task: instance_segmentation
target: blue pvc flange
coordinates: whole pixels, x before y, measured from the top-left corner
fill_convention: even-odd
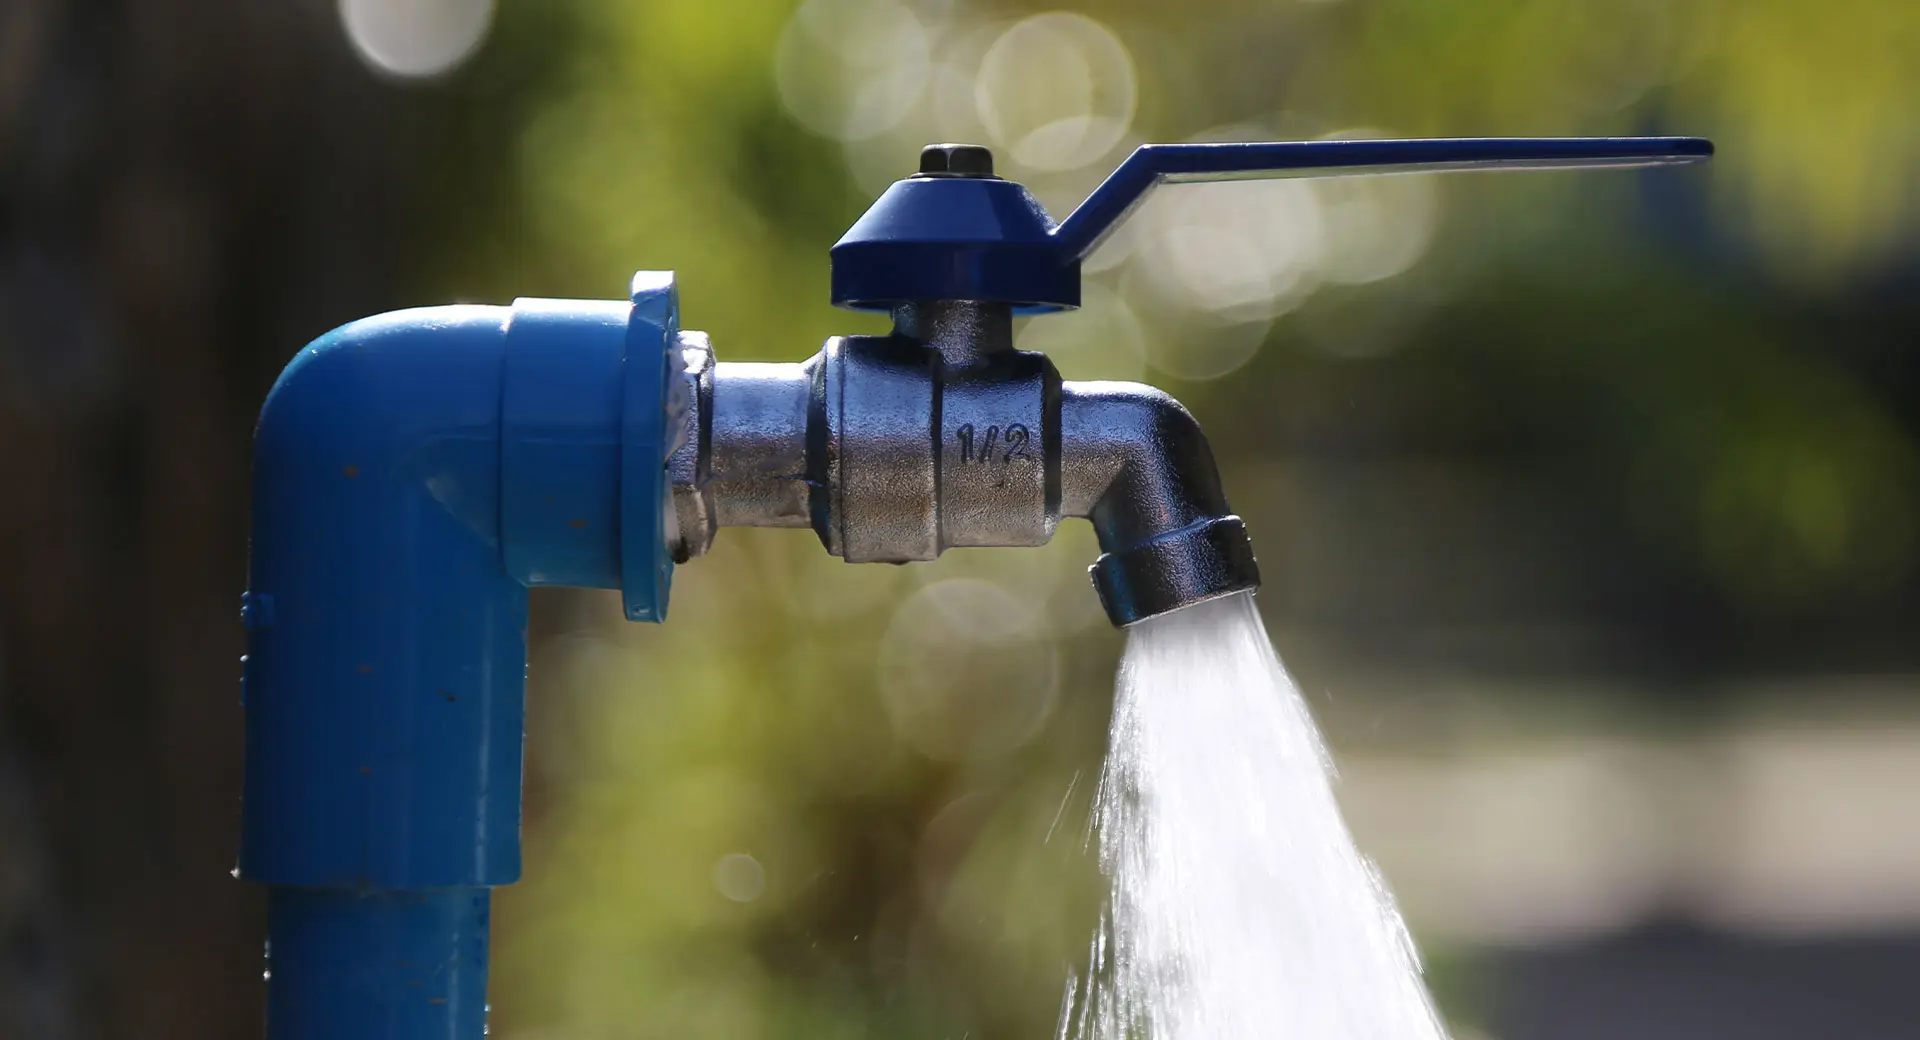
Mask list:
[[[666,615],[673,564],[666,537],[665,512],[671,501],[666,465],[669,358],[677,346],[679,327],[678,299],[673,272],[640,271],[633,276],[626,342],[620,471],[620,512],[621,582],[625,615],[631,621],[663,621]]]

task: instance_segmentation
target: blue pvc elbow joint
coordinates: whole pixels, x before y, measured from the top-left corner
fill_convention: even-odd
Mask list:
[[[629,301],[519,300],[510,307],[456,306],[397,312],[348,324],[314,341],[287,366],[266,402],[256,431],[250,585],[242,610],[250,647],[245,666],[246,762],[241,874],[270,886],[268,1036],[274,1040],[479,1037],[485,1024],[489,890],[520,876],[521,769],[529,585],[620,588],[629,619],[662,620],[672,571],[666,534],[669,398],[678,332],[677,300],[670,274],[640,273]]]

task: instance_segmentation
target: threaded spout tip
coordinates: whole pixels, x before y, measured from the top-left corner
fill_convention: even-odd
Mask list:
[[[1104,553],[1089,570],[1112,625],[1126,627],[1155,616],[1260,586],[1260,574],[1245,524],[1237,515],[1205,519],[1118,551]]]

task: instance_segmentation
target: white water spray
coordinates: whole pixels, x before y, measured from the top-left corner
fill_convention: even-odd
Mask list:
[[[1101,861],[1114,886],[1109,909],[1093,942],[1087,982],[1069,984],[1058,1036],[1087,1040],[1439,1040],[1445,1037],[1421,978],[1418,959],[1393,900],[1375,869],[1356,849],[1332,796],[1332,765],[1308,709],[1276,658],[1250,594],[1237,594],[1145,622],[1131,629],[1117,685],[1110,750],[1094,811]]]

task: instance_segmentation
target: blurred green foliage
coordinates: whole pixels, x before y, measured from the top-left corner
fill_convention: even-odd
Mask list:
[[[1186,399],[1214,435],[1230,493],[1264,550],[1269,621],[1304,633],[1521,618],[1625,625],[1691,610],[1743,619],[1869,608],[1906,587],[1913,566],[1916,462],[1910,418],[1874,379],[1901,335],[1843,303],[1912,247],[1920,7],[1890,0],[1242,0],[1202,6],[1119,1],[1082,7],[1130,51],[1138,103],[1124,134],[1095,161],[1030,178],[1044,199],[1073,201],[1135,141],[1216,136],[1222,126],[1309,137],[1361,127],[1397,135],[1693,133],[1716,137],[1722,153],[1708,172],[1450,179],[1440,183],[1426,258],[1390,278],[1308,287],[1273,323],[1146,317],[1146,376]],[[845,567],[802,532],[723,532],[711,556],[681,568],[667,627],[617,627],[610,602],[589,595],[544,598],[533,669],[528,882],[501,894],[496,1000],[502,1034],[531,1037],[1049,1036],[1065,977],[1082,965],[1101,887],[1083,840],[1117,646],[1080,574],[1095,548],[1076,527],[1039,552],[959,552],[919,568]],[[422,198],[431,244],[421,296],[617,296],[634,268],[677,270],[687,325],[710,332],[722,360],[798,360],[829,335],[881,331],[883,321],[827,306],[827,248],[872,197],[862,172],[876,147],[907,172],[920,124],[844,142],[816,135],[789,111],[776,72],[792,9],[762,0],[686,2],[505,3],[484,53],[449,86],[494,115],[449,138]],[[1005,2],[913,6],[928,31],[963,57],[1039,6]],[[1180,381],[1155,359],[1161,343],[1206,350],[1239,337],[1261,351],[1225,381]],[[1069,378],[1103,370],[1111,328],[1092,312],[1045,320]],[[1135,275],[1108,273],[1098,283],[1147,314]],[[990,621],[1002,636],[953,649],[942,632]],[[922,658],[936,683],[899,670]],[[1008,710],[1034,716],[1001,734]]]

